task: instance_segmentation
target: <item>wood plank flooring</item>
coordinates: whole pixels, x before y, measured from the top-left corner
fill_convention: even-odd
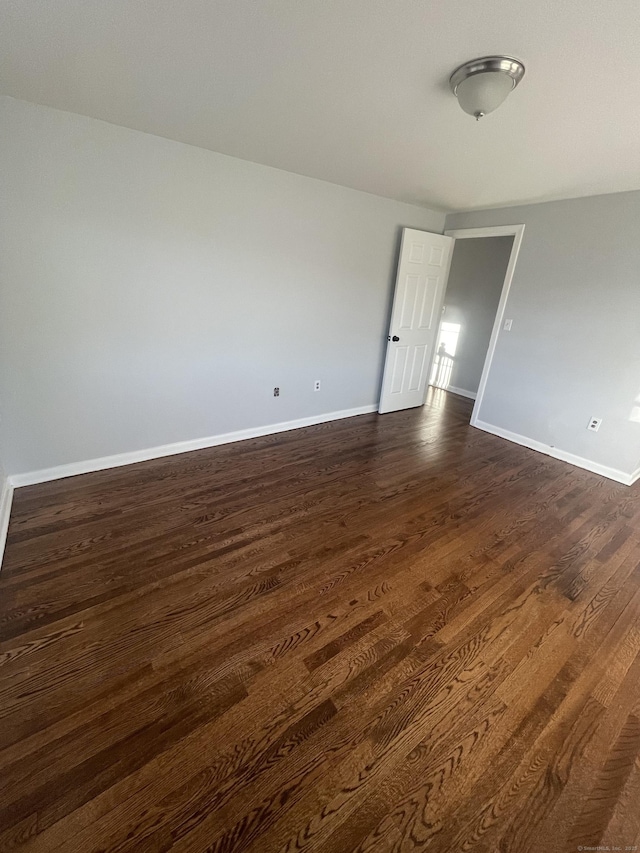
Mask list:
[[[470,428],[470,401],[433,391],[424,409],[348,420],[17,490],[0,588],[0,851],[231,853],[481,851],[565,853],[598,845],[633,849],[640,837],[640,489],[624,487]]]

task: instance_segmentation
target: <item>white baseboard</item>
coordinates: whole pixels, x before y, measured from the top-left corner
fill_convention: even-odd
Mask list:
[[[355,408],[337,411],[315,416],[227,433],[198,439],[183,441],[155,447],[67,464],[11,476],[10,481],[13,487],[21,487],[117,467],[225,444],[296,429],[377,411],[379,407],[375,404]]]
[[[468,390],[449,385],[446,390],[457,395],[465,397],[474,400],[476,399],[477,395],[475,392],[468,391]]]
[[[632,485],[639,480],[640,480],[640,468],[638,468],[632,473],[631,478],[631,485]]]
[[[627,473],[559,449],[479,420],[475,420],[472,426],[520,445],[597,474],[625,485],[632,485],[640,475],[640,469],[633,474]]]
[[[576,466],[608,478],[628,486],[632,485],[634,481],[634,475],[593,461],[556,448],[551,448],[550,456],[557,459],[567,462]]]
[[[481,430],[492,434],[533,450],[549,455],[550,446],[537,441],[501,428],[480,420],[476,420],[470,424]]]
[[[13,492],[14,488],[9,479],[5,479],[2,483],[0,489],[0,569],[2,564],[8,529],[13,496]]]

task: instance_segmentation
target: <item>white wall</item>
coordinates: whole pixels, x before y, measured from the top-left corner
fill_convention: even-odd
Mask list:
[[[526,227],[506,311],[513,320],[512,332],[501,332],[479,416],[480,420],[629,475],[637,468],[640,451],[640,191],[549,203],[447,216],[447,229],[524,223]],[[591,416],[603,417],[603,424],[596,434],[585,428]]]
[[[460,331],[449,385],[475,395],[478,389],[513,243],[513,237],[491,237],[457,240],[455,244],[445,298],[443,321],[460,325]]]
[[[0,450],[9,475],[370,404],[377,402],[401,225],[442,232],[445,215],[236,159],[68,113],[2,97],[0,104],[0,396],[4,434]],[[322,379],[322,392],[313,393],[313,381]],[[277,384],[282,396],[272,397]]]

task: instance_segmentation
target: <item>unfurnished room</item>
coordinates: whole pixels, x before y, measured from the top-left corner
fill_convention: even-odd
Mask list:
[[[4,0],[0,5],[0,853],[561,853],[640,850],[640,9],[633,0]]]

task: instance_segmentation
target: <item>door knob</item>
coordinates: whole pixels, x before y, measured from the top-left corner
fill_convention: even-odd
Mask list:
[[[391,340],[394,342],[398,342],[400,340],[398,336],[394,335]]]

